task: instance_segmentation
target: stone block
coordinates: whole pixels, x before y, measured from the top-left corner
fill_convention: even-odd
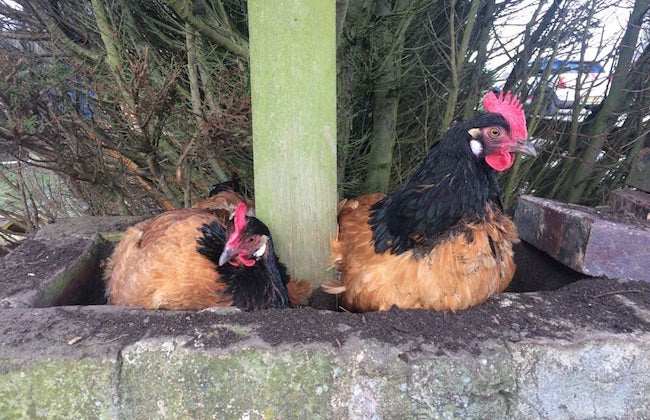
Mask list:
[[[612,278],[650,281],[650,260],[648,253],[650,241],[650,223],[633,219],[617,218],[611,214],[582,206],[572,205],[530,196],[521,196],[515,214],[515,220],[521,239],[533,245],[567,266],[575,270],[591,276],[604,276]]]
[[[650,283],[588,278],[554,292],[495,295],[483,305],[453,314],[416,310],[358,314],[316,310],[312,308],[257,311],[202,312],[156,311],[110,306],[0,309],[0,418],[226,419],[289,418],[329,419],[434,418],[527,419],[646,418],[650,408]]]
[[[112,383],[117,376],[116,363],[97,359],[85,360],[81,358],[75,360],[52,358],[44,358],[31,362],[24,357],[0,358],[0,418],[5,419],[52,419],[56,418],[81,419],[106,419],[117,418],[117,413],[113,404]]]
[[[119,241],[124,230],[147,217],[144,216],[130,216],[126,217],[99,217],[65,218],[41,228],[32,239],[26,240],[0,260],[0,308],[15,307],[39,307],[88,303],[102,303],[104,299],[100,264],[101,259],[107,257],[113,245],[109,243]]]
[[[56,240],[60,237],[71,236],[82,238],[91,239],[98,233],[109,238],[118,237],[120,233],[124,231],[129,227],[151,216],[97,216],[95,217],[83,217],[63,218],[58,220],[54,223],[46,225],[37,231],[34,239],[45,240]]]
[[[618,189],[611,192],[608,198],[608,203],[614,212],[619,214],[632,216],[642,220],[650,220],[650,194],[639,190],[627,189]]]
[[[0,261],[0,308],[15,307],[40,307],[80,303],[96,277],[101,239],[97,233],[94,238],[60,237],[56,240],[26,240]]]
[[[646,147],[641,150],[632,164],[630,172],[627,178],[627,183],[629,186],[637,188],[646,192],[650,192],[650,147]]]
[[[183,350],[186,340],[165,339],[141,341],[123,350],[123,363],[118,391],[121,404],[121,414],[126,418],[140,419],[147,418],[153,414],[160,418],[207,418],[214,414],[218,418],[332,418],[327,406],[333,391],[331,352],[299,348],[280,351],[256,349],[233,350],[225,354],[206,352],[190,352]]]

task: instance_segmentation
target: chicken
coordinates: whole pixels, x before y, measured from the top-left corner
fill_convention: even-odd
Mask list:
[[[147,309],[197,310],[217,306],[236,306],[247,310],[267,308],[306,305],[311,293],[311,283],[306,280],[297,281],[290,279],[285,266],[278,261],[268,228],[252,215],[243,198],[230,189],[223,189],[193,208],[168,211],[129,228],[109,261],[106,278],[109,305],[141,306]]]
[[[250,216],[255,216],[255,207],[253,202],[244,198],[239,192],[240,190],[237,176],[233,176],[230,180],[213,185],[209,193],[209,197],[195,204],[192,208],[200,209],[209,211],[215,214],[225,223],[233,212],[238,204],[244,202],[247,206],[247,214]]]
[[[513,153],[535,155],[534,147],[528,142],[525,117],[517,98],[489,93],[482,103],[488,112],[472,120],[455,124],[429,152],[420,167],[406,183],[389,195],[371,194],[343,201],[338,208],[338,237],[331,240],[333,266],[337,271],[337,280],[323,285],[324,292],[341,295],[342,305],[350,311],[364,311],[387,310],[393,307],[457,311],[480,304],[493,294],[503,291],[515,273],[512,244],[519,241],[515,225],[504,213],[495,171],[504,171],[514,163]]]

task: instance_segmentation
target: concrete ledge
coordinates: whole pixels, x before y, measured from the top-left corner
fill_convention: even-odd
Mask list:
[[[423,311],[397,311],[363,314],[338,313],[307,308],[253,312],[167,312],[103,306],[0,310],[0,413],[10,417],[123,418],[496,418],[643,418],[650,410],[650,286],[644,283],[604,280],[584,280],[555,292],[497,295],[482,306],[454,314]]]
[[[98,263],[100,236],[96,235],[91,239],[86,239],[71,237],[62,237],[55,241],[26,240],[22,243],[5,258],[0,261],[0,277],[2,281],[3,289],[0,295],[0,308],[13,307],[41,307],[57,305],[71,295],[86,289],[92,278]]]
[[[40,240],[50,240],[70,236],[80,238],[91,239],[98,233],[110,239],[119,240],[123,232],[129,227],[151,216],[109,216],[101,217],[88,217],[68,218],[60,219],[55,223],[47,225],[40,229],[35,235],[35,239]]]

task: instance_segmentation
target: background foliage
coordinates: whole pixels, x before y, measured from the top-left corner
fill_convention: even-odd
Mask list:
[[[68,215],[141,214],[185,206],[205,196],[212,184],[238,174],[246,191],[252,196],[252,149],[248,63],[247,4],[242,0],[139,0],[21,0],[0,2],[0,151],[3,189],[0,214],[31,231],[41,224]],[[501,179],[506,204],[512,208],[518,195],[524,193],[593,205],[602,203],[609,191],[624,185],[631,161],[650,138],[650,24],[648,0],[603,1],[536,0],[337,0],[338,132],[338,180],[340,196],[393,189],[407,178],[428,150],[455,120],[471,118],[478,110],[480,99],[493,85],[517,92],[523,99],[530,94],[531,80],[545,58],[599,59],[611,74],[608,96],[600,106],[588,112],[578,103],[560,116],[541,116],[545,98],[537,96],[527,109],[529,132],[540,152],[538,158],[519,160]],[[610,29],[618,18],[620,31],[604,31],[606,22]]]

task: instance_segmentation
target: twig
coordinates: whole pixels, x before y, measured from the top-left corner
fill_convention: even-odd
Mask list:
[[[129,334],[123,334],[119,336],[110,340],[105,341],[101,342],[91,343],[87,344],[86,347],[97,345],[101,345],[117,341],[125,337],[129,336]]]
[[[593,299],[601,298],[610,295],[622,294],[629,293],[646,293],[650,292],[650,290],[623,290],[619,291],[616,291],[605,293],[591,297]]]
[[[5,78],[5,84],[6,84],[15,76],[18,71],[24,60],[23,56],[13,65],[13,69],[10,72]]]

